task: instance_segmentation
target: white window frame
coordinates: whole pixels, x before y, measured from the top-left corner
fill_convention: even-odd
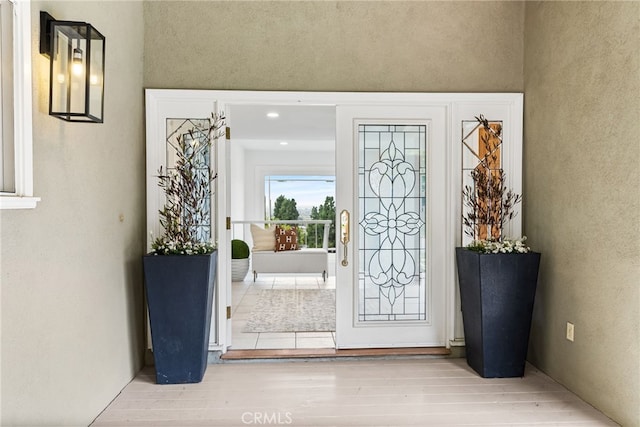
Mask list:
[[[0,192],[0,209],[34,209],[40,198],[33,196],[33,157],[32,144],[33,140],[32,125],[32,87],[31,64],[31,5],[30,0],[12,0],[14,8],[13,25],[13,76],[14,98],[14,160],[15,192]]]

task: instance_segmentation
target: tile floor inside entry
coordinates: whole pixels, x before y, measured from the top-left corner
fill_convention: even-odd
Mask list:
[[[248,333],[243,331],[257,301],[259,293],[265,289],[335,289],[335,254],[329,254],[329,276],[325,282],[320,275],[274,275],[260,274],[254,283],[252,271],[248,273],[244,282],[232,282],[232,350],[263,349],[298,349],[321,348],[335,348],[335,332],[290,332],[268,333]]]

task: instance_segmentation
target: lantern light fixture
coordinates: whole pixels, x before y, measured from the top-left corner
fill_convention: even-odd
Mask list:
[[[89,23],[74,21],[58,21],[46,12],[40,11],[40,53],[50,58],[49,103],[49,114],[66,121],[75,122],[103,123],[104,99],[105,37]]]

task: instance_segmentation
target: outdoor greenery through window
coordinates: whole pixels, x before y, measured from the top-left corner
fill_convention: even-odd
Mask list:
[[[331,220],[329,235],[329,248],[335,248],[335,176],[265,176],[265,213],[266,219],[275,220]],[[311,248],[322,247],[322,242],[324,230],[322,224],[310,224],[305,226],[298,226],[298,237],[301,245]]]

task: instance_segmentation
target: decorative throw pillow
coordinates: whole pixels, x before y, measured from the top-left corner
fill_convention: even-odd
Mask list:
[[[297,227],[284,226],[276,225],[275,232],[276,241],[275,248],[275,252],[281,251],[298,250],[297,233]]]
[[[250,227],[253,243],[252,251],[274,251],[276,242],[275,237],[275,232],[271,229],[264,229],[254,224],[251,224]]]

